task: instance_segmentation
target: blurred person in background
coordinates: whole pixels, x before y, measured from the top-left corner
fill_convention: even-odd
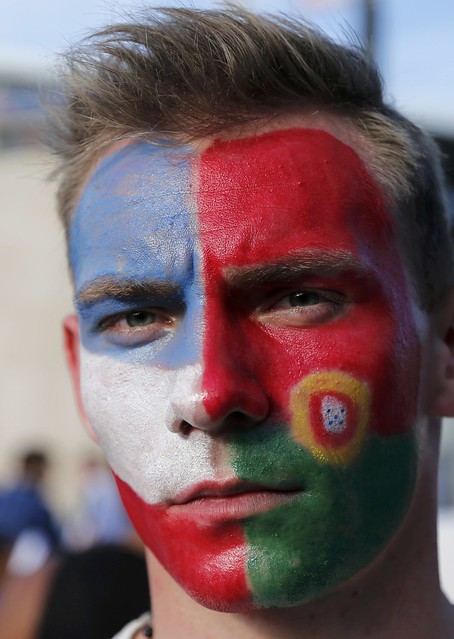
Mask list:
[[[47,454],[41,450],[30,450],[21,455],[18,465],[18,475],[11,485],[0,489],[0,537],[4,554],[8,554],[8,558],[4,565],[6,570],[16,574],[28,574],[34,572],[44,565],[48,558],[58,547],[60,540],[60,530],[57,521],[44,496],[44,487],[45,477],[49,467],[49,460]]]
[[[137,542],[133,545],[130,538],[128,545],[116,544],[97,544],[82,551],[67,551],[51,558],[39,569],[28,575],[8,574],[5,578],[0,594],[0,637],[7,639],[70,639],[110,639],[117,629],[148,607],[150,597],[147,583],[146,568],[141,545]]]
[[[60,549],[60,527],[44,496],[44,482],[49,469],[49,459],[45,450],[33,449],[22,454],[19,458],[17,476],[10,485],[2,488],[0,492],[0,544],[1,552],[0,599],[0,636],[10,639],[29,639],[40,616],[45,597],[46,590],[43,586],[52,575],[57,555]]]
[[[149,607],[150,595],[148,588],[146,566],[143,554],[143,547],[138,538],[134,539],[130,536],[126,543],[98,543],[85,550],[67,553],[59,561],[50,581],[41,613],[32,638],[43,639],[110,639],[118,629]]]
[[[65,522],[63,533],[65,543],[69,548],[76,549],[87,548],[95,544],[117,543],[122,544],[135,544],[137,537],[122,503],[112,474],[105,461],[90,455],[81,460],[79,476],[79,498],[76,505]]]
[[[83,503],[83,515],[73,536],[64,535],[64,546],[59,543],[59,529],[42,496],[42,486],[48,467],[48,456],[40,451],[30,451],[21,458],[19,478],[0,495],[0,515],[2,574],[0,585],[0,639],[13,639],[110,639],[116,629],[148,607],[149,595],[142,544],[130,524],[118,496],[114,482],[102,461],[92,458],[85,460],[83,478],[84,497],[89,500]],[[123,580],[130,582],[128,589],[123,588]]]

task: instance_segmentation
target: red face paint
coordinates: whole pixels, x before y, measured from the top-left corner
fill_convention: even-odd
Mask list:
[[[216,143],[201,156],[199,168],[199,230],[206,290],[205,335],[203,350],[205,406],[210,415],[217,418],[231,386],[241,387],[246,378],[252,388],[264,389],[271,404],[270,418],[289,421],[289,397],[291,389],[307,375],[316,371],[335,370],[345,371],[368,383],[373,391],[369,430],[383,435],[404,432],[414,423],[417,383],[416,338],[404,274],[391,219],[379,190],[356,153],[349,147],[323,131],[297,129],[268,133],[255,138]],[[245,311],[252,291],[231,288],[224,281],[230,266],[261,265],[294,255],[302,250],[318,253],[349,252],[364,268],[364,274],[340,273],[336,278],[317,271],[311,276],[301,278],[301,285],[338,290],[352,299],[344,315],[308,328],[264,325]],[[413,335],[412,344],[408,343],[408,335]]]
[[[151,505],[144,503],[136,493],[121,479],[115,476],[122,499],[138,533],[162,564],[168,570],[175,580],[183,586],[186,592],[204,605],[213,609],[228,610],[232,608],[238,610],[251,608],[251,594],[246,579],[246,554],[247,550],[241,524],[229,522],[210,527],[195,525],[193,520],[188,516],[172,513],[163,505]]]

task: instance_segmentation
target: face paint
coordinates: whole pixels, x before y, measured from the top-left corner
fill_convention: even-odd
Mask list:
[[[193,277],[195,235],[188,196],[189,168],[183,154],[160,150],[143,143],[126,148],[103,162],[85,190],[71,230],[70,254],[76,280],[82,343],[81,383],[86,411],[114,470],[149,503],[156,503],[170,498],[202,478],[214,479],[209,440],[201,431],[189,445],[173,434],[182,401],[189,420],[193,418],[201,391],[201,282]],[[145,340],[127,338],[126,332],[109,330],[119,317],[149,307],[156,309],[156,322],[146,325]],[[186,305],[187,311],[174,338],[172,327],[160,318],[166,313],[180,314]],[[164,281],[172,284],[164,289],[158,285]],[[175,459],[179,459],[178,469],[173,467]]]
[[[71,257],[81,301],[79,308],[83,343],[81,362],[84,402],[93,427],[118,478],[123,499],[144,541],[174,578],[200,603],[221,610],[241,610],[253,606],[287,606],[314,599],[350,578],[378,556],[400,525],[412,495],[416,470],[415,424],[417,417],[419,345],[393,225],[376,185],[353,150],[323,131],[297,129],[268,133],[257,137],[216,143],[198,157],[187,160],[182,152],[140,144],[124,148],[103,163],[88,184],[73,224]],[[124,329],[125,317],[142,322],[145,309],[146,329]],[[150,309],[161,319],[149,323]],[[121,296],[113,284],[122,284]]]
[[[71,228],[71,257],[76,283],[81,335],[81,385],[85,409],[119,484],[121,493],[135,525],[145,541],[179,582],[197,597],[197,560],[201,558],[198,535],[191,533],[192,520],[168,518],[165,505],[172,499],[199,484],[213,482],[219,473],[233,478],[233,470],[214,467],[215,449],[211,436],[200,428],[186,439],[178,434],[178,422],[184,419],[190,423],[203,421],[201,354],[203,279],[201,275],[195,228],[194,203],[190,196],[191,172],[183,152],[158,149],[146,143],[125,148],[103,162],[90,181],[85,191]],[[224,563],[230,578],[228,583],[211,569],[210,585],[206,582],[204,598],[216,606],[222,601],[250,600],[244,567],[246,551],[243,531],[236,521],[220,530],[209,531],[204,537],[203,570]],[[126,329],[115,331],[114,326],[125,322],[121,317],[151,307],[159,313],[177,316],[178,330],[158,320],[159,329],[145,325],[144,338],[129,337]],[[161,282],[172,283],[170,296],[157,285]]]

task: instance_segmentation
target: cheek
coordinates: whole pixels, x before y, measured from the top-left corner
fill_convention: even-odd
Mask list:
[[[363,413],[370,404],[370,416],[367,420],[367,430],[383,435],[389,435],[403,433],[413,426],[416,416],[419,379],[419,361],[420,345],[413,322],[403,325],[397,323],[393,313],[370,309],[370,312],[353,311],[347,319],[303,332],[299,339],[288,335],[279,344],[276,360],[273,364],[275,386],[280,376],[284,383],[279,398],[282,407],[289,407],[294,389],[308,377],[316,373],[328,373],[333,375],[332,380],[323,381],[321,390],[326,393],[342,392],[342,383],[338,381],[337,373],[345,374],[358,381],[346,385],[345,392],[346,409],[349,401],[358,406],[358,410]],[[318,385],[314,382],[313,391],[318,393]]]
[[[132,488],[146,503],[153,504],[170,498],[202,479],[208,480],[214,478],[209,441],[201,431],[195,432],[191,442],[173,433],[175,423],[178,419],[178,401],[181,396],[189,393],[194,386],[194,380],[200,377],[200,369],[196,366],[188,366],[178,370],[165,370],[151,366],[129,365],[110,357],[94,354],[84,350],[81,354],[81,383],[84,405],[89,420],[110,465],[116,474]]]
[[[233,315],[225,321],[213,301],[207,311],[204,350],[204,382],[206,391],[215,384],[222,388],[222,374],[241,387],[245,379],[254,381],[268,396],[270,408],[266,427],[276,425],[287,431],[287,436],[324,464],[346,467],[360,455],[369,435],[384,437],[403,435],[411,431],[417,420],[419,387],[420,343],[410,306],[402,303],[398,319],[393,308],[383,300],[378,301],[353,307],[346,316],[321,326],[304,329],[266,327],[246,320],[238,321]],[[267,467],[266,460],[262,460],[263,468]],[[220,342],[224,350],[220,354]],[[225,367],[223,361],[231,362]]]
[[[293,394],[302,383],[308,393],[324,393],[328,396],[344,393],[344,405],[351,404],[350,415],[357,411],[366,430],[383,435],[406,433],[412,426],[416,418],[420,362],[420,343],[410,311],[403,308],[398,322],[392,309],[381,303],[352,309],[347,316],[321,326],[308,328],[266,327],[250,321],[240,321],[232,314],[227,319],[213,302],[207,305],[204,348],[204,389],[222,382],[222,374],[241,385],[244,379],[253,379],[266,393],[270,401],[272,421],[289,423],[294,415]],[[350,376],[353,381],[344,389],[338,374]],[[327,375],[323,382],[309,381],[315,373]]]
[[[116,477],[120,493],[129,515],[143,541],[163,566],[191,597],[202,605],[212,609],[227,612],[241,612],[253,608],[249,581],[246,571],[247,548],[243,525],[236,522],[228,522],[216,526],[198,525],[189,517],[172,514],[163,506],[145,504],[127,484]]]
[[[293,485],[303,482],[304,493],[290,504],[247,520],[244,529],[248,549],[247,571],[256,606],[285,606],[299,604],[318,597],[351,577],[371,562],[387,545],[400,525],[409,505],[414,487],[417,457],[414,437],[410,434],[391,437],[370,436],[354,463],[338,465],[321,461],[287,435],[284,429],[276,428],[265,433],[252,429],[237,434],[232,442],[232,457],[238,476],[247,481],[286,481]]]
[[[417,421],[419,373],[419,342],[414,330],[408,330],[409,336],[404,348],[400,341],[394,321],[390,317],[382,321],[363,323],[353,332],[340,330],[334,335],[321,333],[315,341],[313,355],[303,368],[303,373],[291,387],[289,401],[290,413],[288,417],[292,436],[317,458],[326,463],[348,466],[361,452],[367,436],[376,435],[386,438],[405,434],[411,431]]]

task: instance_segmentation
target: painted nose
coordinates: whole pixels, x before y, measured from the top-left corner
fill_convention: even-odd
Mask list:
[[[168,423],[170,430],[186,435],[191,429],[197,429],[218,434],[230,429],[250,428],[264,420],[269,412],[269,401],[263,388],[245,371],[239,371],[237,367],[231,367],[219,366],[202,369],[201,364],[193,367],[190,375],[184,374],[185,380],[180,383],[176,383],[172,393],[171,406],[172,416]]]
[[[205,428],[217,431],[227,428],[244,427],[250,427],[264,420],[269,413],[269,401],[263,388],[246,370],[242,370],[239,365],[233,363],[229,366],[205,367],[203,379],[203,406],[206,416]]]

